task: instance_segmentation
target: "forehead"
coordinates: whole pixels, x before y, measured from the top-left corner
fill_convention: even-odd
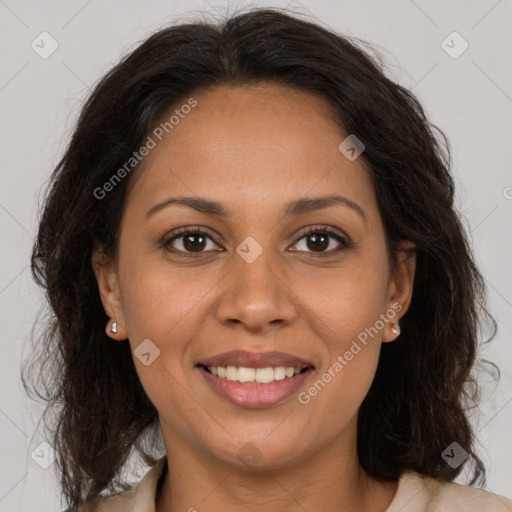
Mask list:
[[[274,84],[245,86],[218,86],[192,94],[197,103],[162,135],[136,172],[133,188],[128,199],[148,207],[170,195],[196,195],[210,198],[226,204],[233,213],[264,202],[266,206],[281,204],[300,197],[340,193],[349,198],[370,205],[374,200],[372,183],[362,157],[350,162],[337,146],[349,135],[338,120],[331,104],[319,95]],[[187,102],[186,98],[162,117],[162,124]]]

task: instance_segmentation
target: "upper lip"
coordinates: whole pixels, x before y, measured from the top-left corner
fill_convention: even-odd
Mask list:
[[[255,368],[274,367],[292,367],[302,369],[311,366],[312,368],[312,363],[304,359],[285,353],[277,351],[272,351],[257,353],[241,350],[235,350],[213,356],[201,361],[199,365],[218,367],[219,366],[225,367],[230,366]]]

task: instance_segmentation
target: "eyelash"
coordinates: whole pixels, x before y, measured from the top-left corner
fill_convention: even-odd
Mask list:
[[[205,251],[196,253],[190,252],[186,252],[172,248],[170,250],[169,245],[174,241],[188,235],[205,235],[218,245],[222,245],[216,236],[206,230],[197,228],[180,228],[169,236],[164,237],[158,245],[179,257],[195,258],[204,255]],[[310,254],[321,257],[325,256],[329,256],[335,253],[346,250],[352,247],[351,243],[343,236],[326,226],[322,226],[314,228],[310,227],[305,231],[301,233],[294,245],[299,241],[306,237],[314,235],[323,234],[333,238],[340,243],[340,247],[336,249],[318,253],[308,252]],[[296,251],[299,252],[306,252],[304,251]]]

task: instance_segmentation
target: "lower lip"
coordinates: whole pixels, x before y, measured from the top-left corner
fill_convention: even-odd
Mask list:
[[[311,367],[305,371],[292,377],[287,378],[267,384],[244,384],[216,376],[207,371],[203,366],[196,367],[201,374],[215,391],[220,395],[235,405],[250,408],[260,408],[278,404],[289,397],[298,390],[303,383],[313,371]]]

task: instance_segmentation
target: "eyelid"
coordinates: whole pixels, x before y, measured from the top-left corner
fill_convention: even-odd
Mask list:
[[[317,225],[309,226],[300,231],[296,236],[298,237],[297,240],[298,240],[309,234],[314,234],[318,232],[326,233],[341,238],[347,242],[347,244],[350,243],[349,237],[342,231],[340,229],[333,226],[327,225]]]

